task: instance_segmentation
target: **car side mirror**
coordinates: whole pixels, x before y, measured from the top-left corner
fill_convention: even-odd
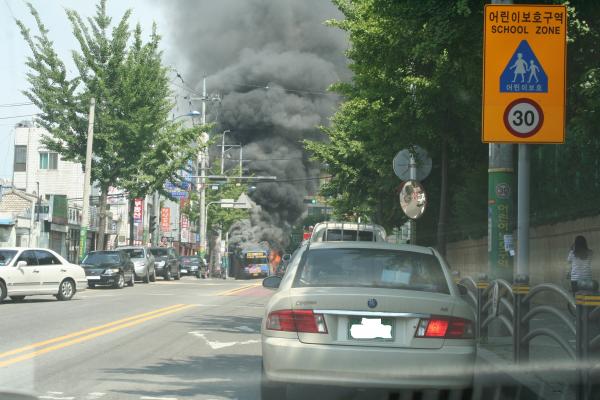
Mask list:
[[[284,254],[282,258],[282,261],[287,262],[289,262],[291,258],[291,254]]]
[[[461,284],[457,284],[458,289],[461,296],[464,296],[468,294],[468,290],[465,286]]]
[[[21,268],[26,266],[28,265],[26,261],[22,260],[20,261],[18,261],[16,265],[17,268]]]
[[[280,286],[282,279],[280,276],[272,276],[265,278],[262,283],[262,286],[269,289],[276,289]]]

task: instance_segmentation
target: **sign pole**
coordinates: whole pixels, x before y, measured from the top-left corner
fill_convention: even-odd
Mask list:
[[[529,275],[529,234],[530,212],[530,146],[526,144],[518,144],[519,155],[518,162],[518,176],[517,235],[518,245],[517,258],[517,275]]]
[[[83,196],[82,217],[80,236],[79,257],[79,261],[82,261],[87,251],[87,234],[89,226],[89,207],[91,172],[91,167],[93,147],[94,122],[95,108],[95,98],[91,98],[90,103],[88,125],[88,129],[86,153]]]
[[[409,172],[410,180],[417,180],[417,164],[414,156],[411,152],[409,166]],[[416,245],[416,220],[411,218],[410,217],[409,221],[410,245]]]
[[[501,278],[512,282],[513,270],[513,259],[503,246],[504,236],[512,234],[514,172],[513,167],[513,146],[509,144],[503,144],[489,143],[488,173],[488,274],[491,279]],[[512,4],[512,0],[492,0],[491,4]]]

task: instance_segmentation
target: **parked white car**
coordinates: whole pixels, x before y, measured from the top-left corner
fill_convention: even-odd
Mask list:
[[[76,292],[83,291],[87,286],[87,281],[84,269],[77,265],[70,263],[54,251],[40,248],[0,248],[0,303],[8,296],[15,301],[22,301],[26,296],[35,295],[53,295],[59,300],[70,300]]]

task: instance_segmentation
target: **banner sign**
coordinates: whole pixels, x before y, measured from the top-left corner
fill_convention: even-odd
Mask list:
[[[134,199],[133,220],[135,224],[141,224],[143,221],[143,206],[144,206],[142,198],[136,198]]]
[[[170,208],[161,208],[161,218],[160,216],[161,229],[164,233],[170,231]]]

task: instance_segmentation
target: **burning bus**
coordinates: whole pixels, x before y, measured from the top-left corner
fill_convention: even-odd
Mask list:
[[[281,262],[282,257],[280,251],[276,249],[272,249],[267,246],[258,245],[236,249],[231,253],[230,264],[232,267],[230,270],[230,275],[234,276],[238,279],[243,279],[253,277],[264,277],[275,274],[277,268]]]

